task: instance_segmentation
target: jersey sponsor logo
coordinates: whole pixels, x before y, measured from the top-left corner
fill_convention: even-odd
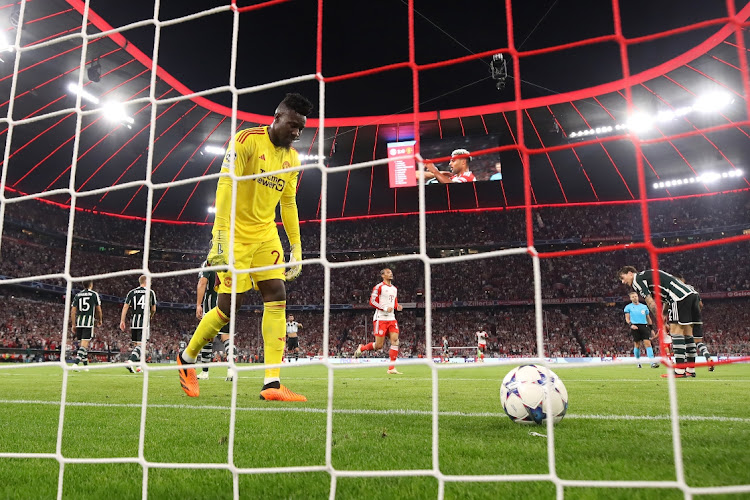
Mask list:
[[[272,175],[267,177],[262,177],[255,179],[258,183],[264,186],[269,187],[276,190],[280,192],[285,188],[286,181],[277,176]],[[260,173],[262,174],[266,172],[264,169],[260,169]],[[288,162],[284,162],[285,168],[288,166]]]

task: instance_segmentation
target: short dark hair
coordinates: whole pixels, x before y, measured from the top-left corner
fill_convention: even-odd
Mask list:
[[[92,280],[88,280],[84,282],[85,287],[88,288],[93,288],[94,281]]]
[[[381,268],[380,275],[383,276],[386,270],[390,270],[392,268],[388,267],[386,267],[382,269]]]
[[[633,291],[631,291],[630,290],[629,295],[635,294],[638,295],[638,291],[637,293],[634,289]]]
[[[624,275],[630,272],[636,273],[638,272],[636,268],[632,266],[624,266],[618,271],[617,276],[619,278]]]
[[[294,111],[306,117],[310,114],[313,108],[313,104],[305,97],[298,93],[287,93],[285,97],[278,106],[281,107],[285,107]]]

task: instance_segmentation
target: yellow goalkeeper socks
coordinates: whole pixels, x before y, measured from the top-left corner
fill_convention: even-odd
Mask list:
[[[280,364],[282,361],[285,343],[286,329],[286,321],[285,317],[286,301],[273,301],[264,303],[264,311],[262,321],[262,331],[264,342],[265,364]],[[265,369],[265,374],[264,385],[276,381],[280,381],[280,368]]]
[[[213,340],[223,326],[224,327],[230,320],[216,307],[204,315],[183,354],[184,361],[191,363],[195,362],[202,348],[207,344]]]

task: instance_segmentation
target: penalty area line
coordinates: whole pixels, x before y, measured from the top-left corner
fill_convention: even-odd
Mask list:
[[[656,421],[668,421],[672,418],[668,415],[614,415],[592,414],[567,414],[564,418],[571,419],[594,420]],[[363,409],[332,409],[333,414],[366,415],[407,415],[432,416],[432,411],[400,409],[385,410]],[[283,407],[237,407],[236,411],[249,412],[284,412],[326,414],[327,410],[323,408]],[[204,405],[149,404],[147,408],[202,410],[213,410],[230,411],[230,406]],[[704,421],[750,423],[750,418],[713,416],[687,415],[680,415],[680,421]],[[488,412],[471,412],[441,411],[437,414],[442,417],[475,417],[506,418],[506,413]],[[101,403],[79,402],[66,402],[65,406],[84,407],[134,408],[141,408],[141,404],[133,403]],[[20,404],[60,406],[60,401],[28,400],[0,400],[0,404]]]

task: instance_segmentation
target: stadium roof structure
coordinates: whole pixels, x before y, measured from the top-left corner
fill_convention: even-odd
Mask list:
[[[478,2],[463,27],[456,26],[455,13],[431,5],[415,6],[415,62],[419,67],[419,139],[432,140],[487,137],[486,154],[502,160],[504,182],[426,188],[428,210],[473,209],[524,204],[522,154],[517,146],[521,131],[530,153],[531,202],[545,204],[635,200],[639,195],[635,150],[629,132],[643,139],[641,155],[649,198],[702,194],[748,187],[747,48],[746,28],[750,14],[748,2],[736,2],[737,15],[728,17],[725,1],[707,2],[699,8],[681,9],[668,16],[652,7],[652,23],[638,9],[639,0],[621,8],[623,35],[627,38],[631,80],[624,80],[610,3],[569,7],[554,20],[538,13],[519,6],[514,19],[521,48],[520,81],[508,47],[503,2]],[[5,196],[46,193],[45,199],[69,205],[74,152],[76,206],[105,213],[145,218],[149,202],[144,182],[151,154],[152,217],[163,221],[208,222],[216,181],[203,176],[218,173],[222,156],[205,151],[207,146],[224,149],[232,133],[230,79],[233,8],[226,2],[183,2],[161,9],[157,31],[151,2],[130,2],[126,12],[112,2],[71,0],[27,0],[23,5],[19,50],[0,52],[0,112],[14,121],[9,144],[7,118],[0,125],[7,162],[4,180]],[[236,86],[239,90],[236,129],[269,123],[273,109],[286,92],[299,91],[313,98],[318,109],[319,82],[314,78],[319,65],[325,78],[325,129],[320,131],[317,116],[310,119],[297,150],[316,155],[322,142],[326,169],[386,158],[386,143],[415,138],[412,80],[414,66],[409,66],[407,2],[379,2],[354,9],[339,2],[323,3],[322,45],[318,55],[317,2],[270,1],[238,6]],[[329,170],[326,196],[328,218],[412,212],[418,209],[417,188],[389,189],[386,165]],[[321,218],[321,170],[313,168],[302,172],[298,198],[301,219]],[[488,60],[503,51],[510,71],[505,90],[498,91],[488,75]],[[9,23],[21,13],[21,2],[0,5],[3,32],[11,46],[18,31]],[[571,21],[583,19],[581,9],[596,10],[592,23],[571,31]],[[714,184],[696,175],[741,172]],[[81,24],[85,13],[89,40],[82,52]],[[82,113],[79,126],[74,108],[79,93]],[[154,69],[156,106],[149,100]],[[634,109],[628,110],[627,91],[632,92]],[[158,39],[159,53],[155,64],[152,50]],[[723,99],[717,108],[705,96]],[[532,36],[543,21],[544,35]],[[483,21],[496,27],[488,36]],[[477,41],[474,49],[460,41]],[[279,18],[289,25],[280,32]],[[664,2],[677,9],[680,2]]]

